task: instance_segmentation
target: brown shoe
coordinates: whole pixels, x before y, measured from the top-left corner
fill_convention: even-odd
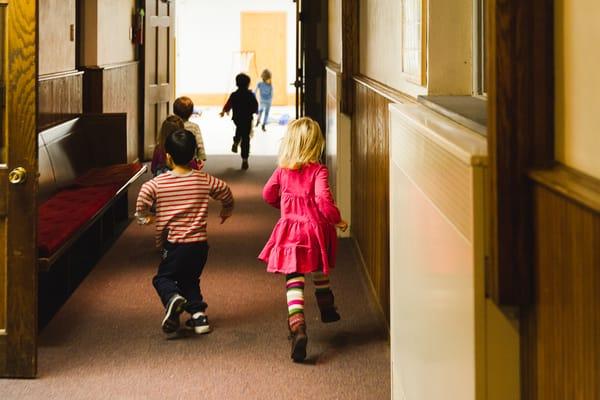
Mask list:
[[[290,332],[291,346],[291,357],[294,362],[302,362],[306,357],[306,348],[308,339],[306,333],[306,327],[304,315],[303,313],[298,313],[288,317],[288,324]]]
[[[334,304],[334,296],[330,289],[325,292],[319,292],[315,291],[316,300],[321,314],[321,318],[322,322],[327,323],[338,321],[341,318]]]

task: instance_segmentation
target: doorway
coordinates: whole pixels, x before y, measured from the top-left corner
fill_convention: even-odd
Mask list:
[[[245,73],[251,77],[250,89],[260,97],[256,90],[263,70],[268,69],[272,74],[273,99],[268,118],[263,129],[264,116],[255,128],[252,143],[252,155],[271,155],[275,154],[288,121],[295,117],[295,88],[292,84],[296,79],[296,4],[291,0],[257,0],[252,2],[234,0],[218,3],[193,0],[177,0],[175,44],[176,51],[175,64],[175,97],[186,96],[194,101],[195,113],[190,119],[201,127],[207,156],[230,153],[230,142],[234,127],[229,117],[220,118],[219,114],[230,93],[236,90],[235,77],[238,73]]]

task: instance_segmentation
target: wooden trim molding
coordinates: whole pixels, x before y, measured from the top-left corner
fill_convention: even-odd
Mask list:
[[[354,81],[366,87],[387,99],[392,102],[403,103],[416,103],[415,99],[409,96],[398,90],[379,82],[364,75],[360,74],[354,77]]]
[[[567,167],[559,164],[551,169],[541,170],[534,170],[529,175],[536,183],[550,190],[555,193],[564,197],[597,214],[600,214],[600,181],[594,178]]]
[[[38,82],[42,82],[44,81],[62,78],[72,77],[82,75],[84,74],[84,71],[76,70],[70,70],[72,71],[67,71],[63,72],[55,73],[40,75],[38,77]]]
[[[488,139],[491,183],[490,222],[491,258],[490,269],[487,275],[487,292],[499,306],[515,306],[531,303],[531,282],[533,250],[531,182],[528,177],[528,171],[537,168],[547,168],[554,163],[554,99],[553,0],[490,0],[488,10],[488,74],[489,79],[488,106]]]
[[[341,98],[340,107],[342,112],[348,115],[352,115],[354,110],[354,83],[353,79],[359,68],[359,0],[342,0],[342,39],[341,88]]]

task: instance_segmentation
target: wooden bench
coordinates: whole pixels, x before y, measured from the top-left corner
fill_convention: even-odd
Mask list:
[[[44,325],[71,294],[104,252],[129,222],[127,188],[146,171],[147,167],[138,163],[127,163],[126,150],[126,114],[99,114],[82,116],[40,132],[38,136],[39,181],[38,232],[38,264],[40,272],[39,298],[40,326]]]

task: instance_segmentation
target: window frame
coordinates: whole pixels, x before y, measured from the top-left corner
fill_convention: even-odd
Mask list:
[[[421,2],[420,3],[420,9],[421,13],[420,18],[420,52],[418,74],[414,74],[404,71],[404,61],[406,57],[405,48],[405,43],[404,39],[406,34],[405,13],[404,13],[406,2],[411,0],[402,0],[402,18],[401,16],[402,24],[402,56],[401,75],[408,81],[423,86],[427,86],[427,27],[428,17],[427,13],[428,9],[428,0],[412,0]]]

